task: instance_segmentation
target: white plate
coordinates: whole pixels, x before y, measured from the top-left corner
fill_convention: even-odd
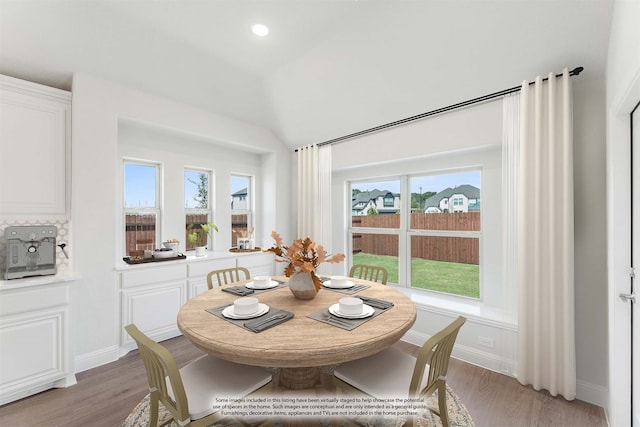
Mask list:
[[[254,289],[258,290],[263,289],[269,289],[278,286],[280,283],[274,280],[271,280],[269,285],[265,287],[260,286],[256,286],[253,281],[248,282],[245,286],[246,287],[250,289]]]
[[[322,285],[328,288],[339,289],[345,289],[353,287],[355,284],[354,282],[350,281],[347,280],[345,284],[343,285],[333,285],[331,284],[331,280],[325,281]]]
[[[370,316],[374,314],[375,312],[374,308],[368,305],[363,304],[363,313],[356,315],[344,314],[339,311],[339,303],[337,303],[333,305],[328,308],[330,313],[339,317],[354,319],[365,318]]]
[[[252,314],[246,315],[236,315],[234,312],[234,307],[235,306],[231,305],[222,310],[222,315],[228,318],[235,319],[249,319],[253,318],[258,317],[265,314],[269,311],[269,306],[265,304],[259,303],[258,306],[258,311]]]

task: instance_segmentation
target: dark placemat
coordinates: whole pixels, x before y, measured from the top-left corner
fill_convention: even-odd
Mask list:
[[[233,304],[224,304],[226,305],[206,309],[206,311],[218,317],[244,329],[257,333],[278,325],[287,321],[294,317],[294,313],[284,310],[279,309],[271,306],[268,312],[258,317],[249,319],[233,319],[225,317],[222,313],[224,309]]]
[[[281,288],[287,286],[287,283],[283,281],[271,279],[278,282],[278,285],[270,288],[264,289],[252,289],[248,288],[244,285],[238,285],[227,287],[222,287],[222,291],[231,293],[238,296],[257,295],[261,293],[270,291]]]
[[[321,310],[310,314],[307,317],[311,318],[318,321],[329,324],[333,326],[347,330],[352,330],[381,314],[394,306],[390,302],[391,306],[384,308],[378,308],[371,305],[375,312],[369,317],[358,319],[348,319],[332,315],[327,308]]]

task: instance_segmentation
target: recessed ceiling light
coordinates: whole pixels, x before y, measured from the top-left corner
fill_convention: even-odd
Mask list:
[[[262,37],[268,35],[269,31],[268,27],[266,25],[260,24],[256,24],[252,26],[252,32],[256,35]]]

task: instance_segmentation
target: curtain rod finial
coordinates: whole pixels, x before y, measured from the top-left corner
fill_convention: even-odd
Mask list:
[[[580,74],[584,69],[585,68],[580,66],[575,68],[570,72],[570,75],[574,75],[576,76]]]

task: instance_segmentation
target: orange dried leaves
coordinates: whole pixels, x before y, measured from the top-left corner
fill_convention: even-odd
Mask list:
[[[266,250],[275,254],[277,262],[287,262],[288,264],[284,271],[286,276],[289,277],[296,272],[308,272],[315,273],[315,269],[323,262],[334,263],[338,263],[344,261],[345,255],[341,253],[329,256],[322,245],[317,245],[308,237],[304,239],[297,239],[292,242],[291,246],[285,246],[281,236],[276,231],[272,231],[271,235],[275,242],[273,246]],[[318,290],[321,286],[321,280],[314,274],[312,274],[314,284]]]

